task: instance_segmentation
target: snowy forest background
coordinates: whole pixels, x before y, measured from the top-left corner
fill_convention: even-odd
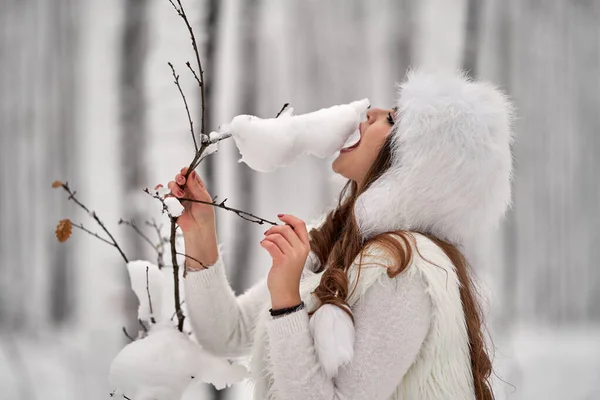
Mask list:
[[[494,340],[498,399],[530,400],[600,400],[600,226],[600,160],[600,0],[342,0],[334,1],[220,0],[188,0],[184,2],[199,39],[205,71],[209,130],[241,113],[273,117],[287,101],[300,113],[368,97],[374,106],[391,107],[395,85],[410,64],[448,69],[467,68],[477,77],[493,80],[511,94],[518,109],[514,207],[501,229],[483,240],[474,266],[488,296],[489,327]],[[53,233],[58,220],[67,217],[91,226],[90,220],[61,192],[51,190],[53,180],[68,181],[86,205],[98,212],[126,250],[136,258],[153,259],[153,250],[133,231],[117,224],[119,219],[160,217],[160,207],[141,189],[168,182],[194,156],[187,118],[166,61],[178,65],[184,89],[198,119],[200,93],[183,65],[193,58],[187,31],[167,0],[3,0],[0,4],[0,340],[0,399],[92,400],[109,398],[108,368],[113,357],[128,342],[120,328],[136,329],[137,302],[129,286],[127,273],[115,249],[78,230],[66,244],[59,244]],[[331,161],[305,157],[291,167],[264,175],[237,163],[239,156],[232,141],[224,141],[200,170],[211,193],[240,208],[272,220],[282,211],[309,221],[333,205],[344,181],[330,170]],[[270,266],[268,254],[259,247],[264,229],[223,210],[216,210],[219,241],[225,244],[225,258],[232,287],[239,293],[265,275]],[[217,393],[206,384],[205,399],[248,399],[251,392],[241,383]]]

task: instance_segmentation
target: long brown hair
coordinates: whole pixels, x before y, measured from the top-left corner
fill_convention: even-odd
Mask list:
[[[363,243],[353,211],[356,198],[363,192],[390,167],[392,159],[391,144],[392,133],[386,140],[373,164],[367,174],[362,187],[350,179],[341,191],[337,207],[328,214],[323,224],[309,232],[311,249],[319,259],[321,266],[319,272],[324,271],[320,283],[313,293],[319,298],[321,304],[332,304],[342,309],[354,320],[352,313],[346,300],[349,294],[347,270],[360,253],[360,264],[365,250],[371,245],[380,245],[394,256],[394,268],[388,268],[387,274],[391,278],[399,274],[410,264],[412,253],[409,241],[416,245],[414,237],[409,231],[399,231],[383,233],[373,237]],[[477,400],[494,400],[489,379],[492,371],[492,365],[483,335],[483,321],[481,309],[476,297],[476,290],[467,261],[459,249],[453,244],[438,238],[426,232],[419,232],[433,240],[446,254],[455,266],[460,283],[460,293],[463,311],[465,315],[469,342],[471,363],[475,392]]]

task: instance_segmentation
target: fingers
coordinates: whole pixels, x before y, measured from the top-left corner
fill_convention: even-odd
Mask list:
[[[176,174],[175,179],[168,183],[168,187],[173,195],[177,197],[184,197],[186,192],[181,187],[187,183],[187,187],[191,195],[195,198],[203,197],[204,193],[203,193],[206,189],[204,183],[196,172],[194,171],[190,174],[189,179],[186,180],[185,175],[188,171],[188,167],[184,167],[180,169],[180,173]]]
[[[271,234],[266,237],[261,243],[262,244],[268,241],[274,243],[283,255],[290,255],[294,252],[292,246],[284,236],[280,234],[276,233],[275,234]]]
[[[190,175],[191,179],[188,180],[188,186],[187,186],[191,193],[196,199],[203,198],[205,197],[205,192],[206,190],[204,185],[200,183],[201,181],[196,172],[195,171]]]
[[[177,197],[183,197],[184,193],[184,191],[179,187],[175,181],[170,181],[167,186],[170,190],[173,195]]]
[[[284,255],[276,244],[272,242],[267,240],[264,240],[260,243],[261,247],[262,247],[266,249],[272,258],[274,262],[274,264],[279,264],[284,259]]]
[[[302,220],[294,216],[286,214],[279,214],[278,216],[280,220],[290,225],[294,228],[294,231],[303,244],[310,247],[310,241],[305,222]]]
[[[304,247],[304,243],[300,239],[294,230],[291,225],[284,225],[274,226],[265,231],[265,235],[276,234],[280,234],[294,247]]]

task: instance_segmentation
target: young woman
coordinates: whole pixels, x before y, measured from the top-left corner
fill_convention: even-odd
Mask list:
[[[463,75],[411,71],[399,88],[394,109],[369,109],[367,120],[360,124],[361,140],[354,146],[341,150],[331,168],[348,179],[337,205],[316,228],[308,229],[303,221],[291,215],[279,214],[284,225],[269,228],[260,244],[274,259],[267,278],[236,297],[228,283],[223,262],[217,249],[214,208],[197,203],[185,204],[186,210],[178,219],[184,235],[186,252],[199,262],[187,259],[185,287],[190,321],[200,344],[208,351],[224,357],[251,356],[249,365],[256,399],[300,400],[319,399],[487,400],[494,398],[489,381],[492,365],[486,347],[481,313],[462,244],[498,224],[510,203],[512,166],[510,145],[513,139],[511,125],[512,107],[506,96],[491,84],[469,80]],[[210,195],[195,171],[183,191],[185,168],[168,184],[174,196],[210,201]]]

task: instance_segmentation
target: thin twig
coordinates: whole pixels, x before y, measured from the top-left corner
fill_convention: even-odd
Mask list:
[[[124,334],[131,342],[135,341],[135,339],[129,334],[124,326],[123,325],[122,330]]]
[[[286,110],[289,105],[289,103],[285,103],[281,109],[278,113],[275,118],[277,118]]]
[[[251,213],[245,211],[230,207],[225,205],[225,203],[228,199],[226,198],[219,203],[214,202],[209,202],[195,199],[185,198],[178,198],[179,202],[187,201],[209,205],[229,211],[233,212],[240,217],[248,221],[256,223],[260,225],[267,223],[277,227],[277,223],[255,215]],[[144,188],[144,192],[155,198],[159,200],[163,203],[163,208],[167,208],[166,207],[164,200],[158,193],[152,194],[148,188]]]
[[[156,190],[155,193],[156,194],[152,194],[148,188],[145,188],[143,191],[148,194],[154,198],[159,200],[162,204],[163,208],[162,210],[163,214],[165,212],[170,215],[168,211],[168,208],[165,202],[165,199],[160,196]]]
[[[96,233],[92,232],[84,227],[83,226],[82,224],[78,224],[72,223],[72,226],[76,227],[99,239],[100,240],[112,246],[114,246],[114,244],[108,240],[104,238],[103,238]]]
[[[202,265],[202,266],[206,268],[204,264],[200,261],[193,257],[186,254],[180,252],[176,252],[176,254],[184,256],[187,258],[189,258],[197,262]]]
[[[202,64],[201,61],[197,44],[196,38],[191,25],[187,17],[187,15],[181,2],[181,0],[177,0],[178,8],[173,2],[173,0],[169,0],[179,16],[183,19],[189,32],[199,71],[199,79],[197,78],[198,83],[201,90],[202,109],[201,110],[201,133],[205,133],[205,91],[203,83],[204,81]],[[192,69],[191,66],[188,68]]]
[[[175,312],[170,319],[172,321],[175,316],[176,316],[176,312]],[[180,308],[185,302],[185,300],[183,300],[180,304]]]
[[[156,323],[156,321],[153,315],[153,310],[151,297],[149,287],[149,266],[146,266],[146,286],[148,299],[149,303],[150,319],[152,323]]]
[[[187,64],[186,65],[189,69],[193,75],[199,86],[200,87],[204,86],[198,77],[195,71],[192,67],[189,61],[185,63]]]
[[[230,207],[225,205],[227,198],[225,198],[222,202],[218,203],[186,198],[179,198],[180,201],[188,201],[193,202],[210,205],[219,208],[229,211],[233,212],[243,219],[262,225],[266,223],[270,224],[274,226],[278,225],[277,223],[268,220],[257,216],[248,212]]]
[[[188,103],[183,91],[179,82],[179,75],[177,75],[174,67],[172,63],[168,61],[168,64],[171,68],[174,79],[174,83],[175,83],[179,91],[184,103],[189,123],[190,127],[191,137],[192,135],[195,151],[197,152],[199,151],[194,130],[193,121],[189,109]]]
[[[186,256],[184,257],[189,258],[199,263],[202,267],[206,268],[206,266],[200,261],[193,257],[186,254],[180,252],[176,252],[176,254]],[[183,277],[185,278],[187,275],[187,269],[185,266],[185,261],[184,263],[184,270]]]
[[[199,71],[199,76],[197,75],[189,62],[185,63],[192,72],[201,90],[201,130],[200,132],[201,136],[205,134],[205,94],[203,70],[195,35],[184,8],[180,0],[177,0],[177,6],[173,0],[169,0],[169,1],[177,13],[183,20],[189,32],[191,41]],[[187,170],[185,177],[187,183],[187,180],[192,171],[197,167],[202,160],[202,155],[205,149],[209,146],[209,142],[201,144],[200,148],[195,147],[195,155]],[[182,185],[182,189],[185,189],[186,184]]]
[[[155,247],[157,251],[157,264],[159,269],[162,269],[164,266],[164,244],[170,240],[162,236],[161,232],[162,228],[162,223],[159,227],[154,218],[153,217],[152,222],[146,221],[144,222],[149,226],[154,228],[157,234],[159,242]]]
[[[156,249],[156,245],[148,238],[148,236],[143,233],[139,227],[135,224],[134,220],[126,221],[121,218],[118,223],[120,224],[124,224],[129,226],[141,237],[151,246],[155,249]]]
[[[112,245],[117,249],[122,257],[127,264],[129,262],[128,259],[119,245],[115,239],[94,211],[91,211],[82,203],[75,197],[76,191],[71,191],[70,186],[69,188],[68,183],[61,183],[61,185],[65,191],[67,191],[69,195],[68,200],[72,200],[89,214],[93,218],[109,237]],[[99,236],[95,235],[99,238]]]
[[[156,223],[154,219],[152,224],[148,221],[144,221],[147,225],[153,227],[157,231],[159,240],[159,244],[154,244],[150,238],[145,234],[142,231],[137,225],[134,220],[127,221],[120,218],[119,224],[124,224],[129,226],[152,247],[157,253],[157,265],[160,270],[164,264],[163,258],[164,250],[164,240],[166,239],[161,236],[160,229]]]
[[[175,306],[178,319],[178,327],[179,331],[183,332],[183,327],[185,316],[182,311],[180,305],[181,303],[179,289],[179,267],[177,261],[177,253],[176,249],[175,240],[176,226],[177,226],[175,218],[171,218],[171,251],[173,267],[174,285]]]

